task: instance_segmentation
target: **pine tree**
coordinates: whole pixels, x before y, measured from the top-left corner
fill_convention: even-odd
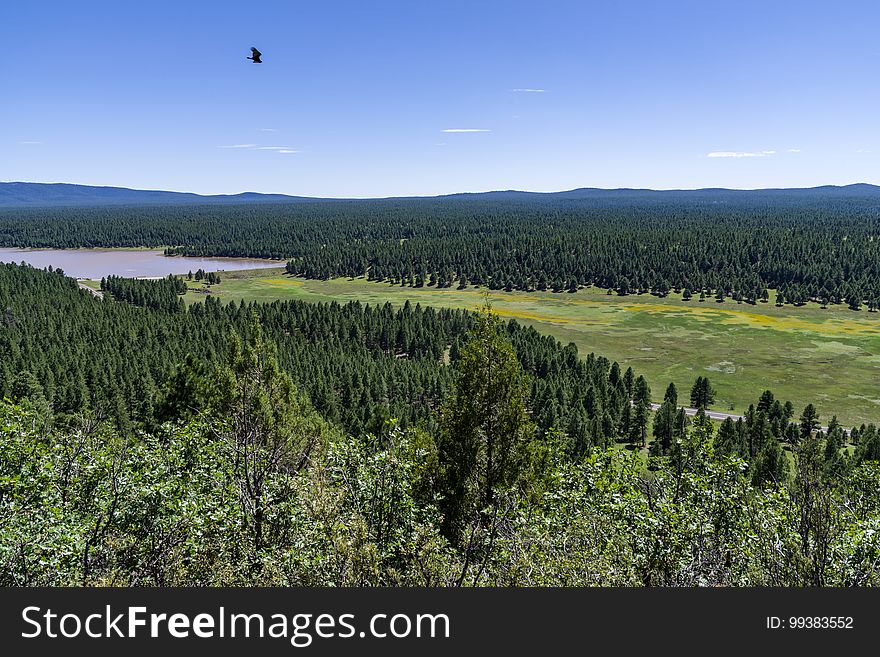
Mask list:
[[[240,500],[248,534],[256,554],[261,549],[272,520],[269,507],[278,501],[266,494],[272,474],[277,471],[295,473],[305,468],[313,455],[317,455],[328,442],[330,431],[325,422],[299,393],[289,375],[279,370],[276,347],[265,341],[259,317],[253,313],[250,322],[248,338],[243,341],[232,335],[229,363],[218,376],[212,392],[212,404],[222,417],[229,418],[220,429],[236,453],[236,476],[239,480]]]
[[[714,442],[714,446],[715,454],[719,456],[733,456],[745,459],[749,457],[747,446],[743,440],[741,432],[737,430],[736,423],[730,418],[726,418],[721,424]]]
[[[774,394],[769,390],[767,390],[762,393],[757,406],[757,411],[768,415],[775,401]]]
[[[40,403],[45,403],[46,399],[43,387],[35,375],[26,369],[18,373],[13,382],[11,392],[11,397],[13,401],[18,401],[26,399]]]
[[[880,432],[872,423],[866,427],[865,430],[860,432],[859,443],[854,455],[856,463],[862,463],[868,461],[872,461],[880,463]]]
[[[830,476],[838,476],[846,467],[845,457],[842,451],[845,445],[845,435],[843,430],[838,421],[835,415],[829,423],[824,455],[826,469],[826,473]]]
[[[752,467],[752,483],[757,486],[765,486],[769,484],[778,485],[783,483],[787,480],[788,466],[785,455],[776,439],[771,439],[766,441],[757,455]]]
[[[800,418],[799,426],[801,439],[808,439],[819,427],[819,417],[813,404],[808,404],[805,408]]]
[[[640,445],[643,449],[647,444],[647,426],[650,418],[651,406],[651,395],[650,388],[644,376],[639,375],[634,384],[633,401],[633,410],[630,423],[630,443]]]
[[[772,435],[769,423],[765,414],[754,411],[754,407],[750,407],[751,412],[747,421],[749,454],[752,456],[757,456],[767,442],[775,440]]]
[[[625,389],[630,398],[633,395],[635,375],[632,367],[628,367],[624,374],[623,380]]]
[[[715,402],[715,391],[712,387],[707,377],[700,376],[696,379],[691,391],[690,396],[691,406],[698,409],[706,409]]]
[[[670,383],[665,393],[663,402],[655,414],[653,422],[653,433],[655,440],[652,445],[652,455],[661,456],[668,454],[678,428],[678,405],[677,391],[674,383]]]
[[[499,320],[487,306],[480,314],[470,340],[461,350],[461,356],[455,365],[457,377],[454,390],[441,411],[438,453],[445,532],[456,541],[462,540],[464,527],[477,516],[487,521],[509,490],[520,484],[528,466],[529,444],[536,429],[527,415],[528,382],[511,344],[502,333]]]

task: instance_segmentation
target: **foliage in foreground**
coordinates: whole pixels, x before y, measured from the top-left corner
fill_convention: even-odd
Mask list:
[[[710,427],[701,417],[671,438],[668,454],[654,457],[650,471],[630,451],[598,448],[572,459],[555,433],[538,437],[524,407],[528,394],[527,379],[493,320],[485,315],[458,364],[456,387],[445,408],[438,438],[418,429],[403,430],[390,423],[378,436],[345,437],[319,416],[280,369],[257,325],[232,353],[213,390],[185,421],[167,422],[151,433],[119,434],[115,426],[88,417],[53,421],[49,407],[38,401],[0,402],[0,585],[423,585],[736,585],[810,586],[880,585],[880,467],[875,461],[829,459],[826,439],[808,434],[795,446],[793,473],[785,482],[753,475],[760,467],[712,445]]]

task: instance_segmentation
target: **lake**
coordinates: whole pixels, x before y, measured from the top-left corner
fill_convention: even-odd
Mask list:
[[[285,266],[283,261],[246,258],[164,256],[162,250],[28,249],[0,248],[0,262],[27,263],[39,269],[50,267],[62,269],[66,275],[76,278],[97,279],[110,275],[129,277],[162,277],[172,274],[184,274],[202,269],[206,271],[230,271]]]

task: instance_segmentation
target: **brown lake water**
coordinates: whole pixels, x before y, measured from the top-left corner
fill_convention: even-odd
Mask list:
[[[129,277],[162,277],[172,274],[184,274],[202,269],[206,271],[231,271],[284,266],[284,262],[259,259],[212,257],[164,256],[162,250],[102,250],[22,249],[0,248],[0,262],[27,263],[39,269],[50,267],[62,269],[65,274],[75,278],[98,279],[110,275]]]

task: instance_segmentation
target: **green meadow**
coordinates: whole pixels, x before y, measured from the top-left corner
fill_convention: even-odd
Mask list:
[[[574,293],[538,293],[400,287],[358,279],[308,280],[287,277],[281,269],[223,273],[222,284],[211,287],[211,295],[225,301],[269,301],[282,299],[397,304],[405,303],[475,309],[488,300],[499,315],[525,323],[566,343],[574,342],[583,356],[592,351],[632,367],[647,376],[655,399],[661,399],[666,386],[672,380],[686,397],[694,378],[707,375],[718,392],[715,409],[742,412],[766,389],[794,403],[798,411],[810,401],[816,405],[825,424],[835,412],[846,425],[880,420],[880,315],[838,307],[823,309],[815,305],[777,308],[771,303],[748,305],[728,300],[719,304],[712,298],[682,302],[677,294],[663,299],[645,294],[619,297],[591,287]],[[202,285],[190,283],[187,302],[197,302],[205,298]]]

